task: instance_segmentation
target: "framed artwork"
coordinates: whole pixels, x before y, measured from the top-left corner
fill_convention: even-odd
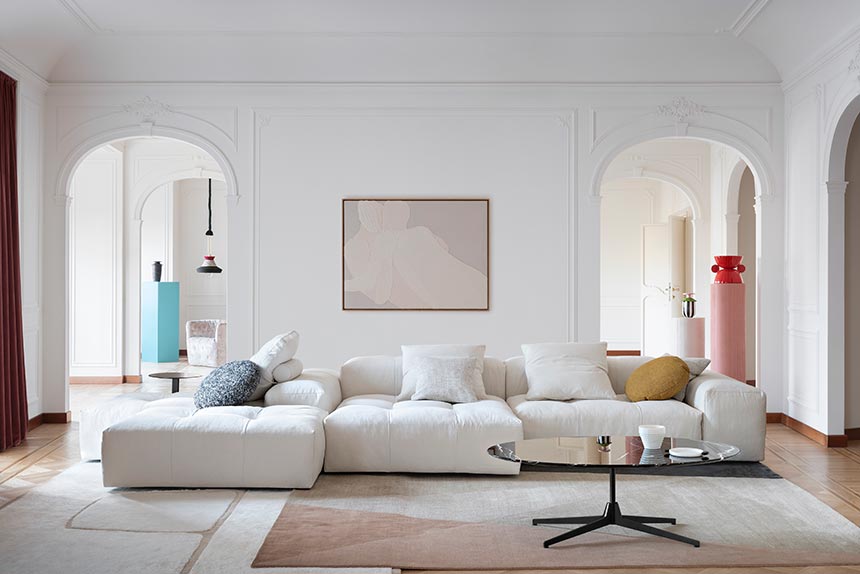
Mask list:
[[[344,198],[342,204],[342,310],[483,311],[489,310],[489,199],[406,199],[384,198]]]

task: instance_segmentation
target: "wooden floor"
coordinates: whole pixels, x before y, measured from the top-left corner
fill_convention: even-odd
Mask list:
[[[825,448],[780,424],[769,424],[765,463],[776,472],[806,490],[860,527],[860,441],[851,441],[847,448]],[[63,425],[43,425],[33,430],[23,445],[0,453],[0,507],[21,496],[34,486],[46,481],[78,462],[78,421]],[[860,565],[839,567],[756,568],[614,569],[610,571],[620,574],[636,572],[654,574],[741,574],[789,573],[798,574],[860,574]],[[93,400],[102,400],[111,393],[106,389],[96,390],[90,389],[77,391],[73,388],[72,393],[79,393],[77,404],[86,403],[86,397],[91,396]],[[595,570],[570,570],[566,572],[586,574]],[[121,393],[139,385],[122,385]],[[490,574],[516,571],[485,571]],[[432,574],[445,574],[435,570]],[[558,574],[557,570],[545,574]]]

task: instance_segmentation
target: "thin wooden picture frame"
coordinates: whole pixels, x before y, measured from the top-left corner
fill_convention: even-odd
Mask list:
[[[453,198],[445,197],[440,198],[416,197],[344,197],[341,201],[341,302],[343,311],[432,311],[447,312],[451,311],[462,312],[485,312],[490,310],[491,257],[490,236],[491,227],[490,216],[490,199],[485,197],[457,197]],[[478,307],[347,307],[346,299],[346,282],[347,278],[346,259],[346,209],[349,202],[371,201],[382,202],[392,201],[415,202],[462,202],[483,203],[486,222],[486,251],[485,256],[486,278],[486,292],[484,306]]]

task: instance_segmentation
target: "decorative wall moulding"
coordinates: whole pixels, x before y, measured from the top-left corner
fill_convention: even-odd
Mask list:
[[[854,57],[851,60],[848,67],[848,72],[856,81],[860,82],[860,45],[858,45],[855,51]]]
[[[147,123],[152,124],[159,116],[173,112],[170,106],[162,102],[153,99],[148,95],[136,101],[122,106],[125,112],[133,115],[143,124]]]
[[[700,115],[705,111],[704,107],[683,96],[674,99],[670,104],[657,106],[657,114],[660,116],[673,118],[676,123],[688,123],[689,119]]]

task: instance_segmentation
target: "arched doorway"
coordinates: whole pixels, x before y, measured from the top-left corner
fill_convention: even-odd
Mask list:
[[[844,259],[844,268],[828,266],[827,332],[831,350],[828,356],[828,405],[842,404],[843,408],[828,413],[829,434],[840,434],[840,428],[850,438],[860,438],[860,377],[857,372],[860,349],[860,305],[852,294],[860,290],[860,235],[854,223],[860,215],[860,96],[850,102],[837,122],[831,149],[827,184],[828,218],[827,229],[829,260]],[[842,217],[836,215],[841,210]]]
[[[141,374],[141,282],[151,280],[149,269],[143,269],[142,252],[147,250],[143,229],[147,208],[167,189],[187,183],[187,195],[195,194],[193,205],[184,205],[176,222],[178,229],[191,227],[185,220],[194,219],[194,229],[183,232],[190,235],[177,242],[177,251],[194,251],[194,257],[185,254],[183,265],[196,267],[202,259],[206,226],[206,179],[216,179],[216,196],[220,198],[216,220],[220,217],[221,228],[216,230],[218,241],[226,237],[226,195],[230,194],[230,184],[215,158],[199,147],[173,138],[124,138],[99,147],[79,159],[69,174],[67,224],[69,242],[68,269],[69,320],[67,338],[70,351],[69,375],[93,382],[93,371],[106,382],[139,382]],[[106,272],[110,297],[97,294],[105,289],[87,289],[106,281],[81,266],[82,258],[91,257],[86,245],[102,245],[102,261],[89,266],[90,271],[101,269]],[[94,364],[78,361],[84,346],[98,347],[98,342],[108,342],[110,351],[92,353],[110,358],[94,371]],[[218,279],[222,296],[220,318],[226,318],[226,281],[223,273]],[[93,303],[77,308],[83,293],[96,292]],[[191,274],[184,274],[185,291],[198,279]],[[107,215],[99,220],[98,207],[101,203],[110,205]],[[94,321],[88,310],[104,310]],[[89,337],[82,329],[101,333],[101,337]],[[85,226],[80,223],[82,214],[91,220]],[[110,256],[110,266],[104,266],[105,253]],[[226,259],[226,250],[222,250],[220,264]],[[184,313],[182,327],[186,318],[197,318]],[[186,309],[188,297],[179,308]],[[176,279],[167,275],[164,279]]]
[[[649,297],[662,301],[660,313],[666,313],[667,325],[681,316],[681,299],[684,292],[695,292],[697,316],[708,317],[710,313],[709,293],[713,275],[710,270],[714,254],[743,254],[751,271],[745,276],[748,287],[748,371],[743,379],[751,382],[757,378],[757,311],[758,287],[755,278],[755,264],[761,251],[756,238],[756,216],[753,206],[759,184],[745,159],[737,150],[712,140],[674,137],[647,140],[619,151],[606,166],[600,188],[601,202],[601,340],[608,340],[612,349],[613,329],[623,324],[621,306],[610,300],[618,290],[606,268],[610,263],[606,246],[616,238],[606,235],[623,232],[603,229],[608,222],[607,211],[614,209],[627,219],[627,244],[637,235],[641,244],[637,246],[642,258],[627,262],[627,269],[634,263],[641,278],[642,308]],[[649,344],[644,334],[650,329],[643,323],[648,314],[643,312],[642,337],[635,348],[615,348],[619,351],[652,355],[679,350],[674,327],[663,328],[663,341],[659,345]],[[620,182],[626,182],[629,189],[623,202],[614,201],[612,195],[625,195],[618,189]],[[704,354],[710,355],[709,322],[705,330]],[[655,201],[655,192],[675,199]],[[647,245],[649,234],[653,236],[651,248]],[[654,268],[661,276],[655,279]],[[742,243],[745,253],[738,251]],[[622,248],[615,240],[615,249]],[[642,228],[631,231],[630,226]],[[649,181],[657,185],[646,186]]]

